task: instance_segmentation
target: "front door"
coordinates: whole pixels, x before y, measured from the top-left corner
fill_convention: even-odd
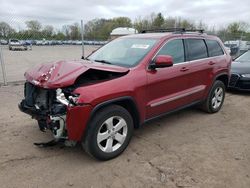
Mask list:
[[[190,78],[190,71],[188,66],[188,62],[185,62],[185,55],[184,44],[182,39],[175,39],[166,42],[159,51],[156,55],[171,55],[173,58],[174,64],[172,67],[162,68],[158,68],[154,70],[148,70],[147,75],[147,81],[148,79],[146,98],[147,96],[146,113],[146,119],[150,119],[150,118],[164,113],[175,109],[179,107],[189,103],[188,96],[190,94],[188,82]]]

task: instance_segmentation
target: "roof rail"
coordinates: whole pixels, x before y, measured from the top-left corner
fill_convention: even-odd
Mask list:
[[[193,29],[177,28],[167,28],[165,29],[153,29],[147,30],[143,30],[139,33],[155,33],[170,32],[182,33],[187,32],[198,32],[202,34],[204,33],[204,29]]]

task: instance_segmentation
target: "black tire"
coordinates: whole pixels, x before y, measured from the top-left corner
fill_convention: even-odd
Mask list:
[[[12,47],[9,47],[10,52],[12,49]]]
[[[218,80],[216,80],[213,84],[213,85],[206,100],[204,102],[201,107],[203,111],[207,112],[208,113],[214,113],[218,112],[221,108],[223,104],[225,96],[225,85],[222,81]],[[215,97],[215,92],[219,90],[220,89],[222,89],[221,97],[223,98],[221,100],[216,106],[213,100]],[[217,100],[217,99],[215,100],[218,102]]]
[[[89,123],[86,135],[82,142],[82,145],[86,152],[88,153],[95,158],[99,160],[109,160],[116,157],[122,153],[125,150],[129,143],[133,134],[134,125],[133,124],[133,120],[130,114],[127,110],[120,106],[116,105],[112,105],[104,108],[96,112],[96,113]],[[108,119],[112,118],[112,122],[114,122],[116,117],[121,119],[125,121],[126,125],[124,127],[126,126],[126,135],[123,140],[121,145],[117,140],[116,142],[114,134],[111,139],[111,135],[106,139],[98,143],[97,138],[98,140],[98,134],[99,136],[101,131],[106,125],[107,129],[107,130],[104,130],[106,135],[108,132],[108,126],[104,123],[109,120]],[[114,143],[114,148],[117,144],[120,145],[118,149],[112,151],[106,152],[102,150],[100,145],[104,142],[105,147],[103,147],[104,150],[108,144],[108,138],[113,140],[111,145],[112,147]],[[119,135],[124,134],[124,128],[121,128],[121,134],[117,131]],[[112,132],[116,135],[117,133]],[[106,140],[106,144],[105,146],[105,142]],[[120,122],[119,119],[118,122]],[[112,149],[113,150],[113,146]]]

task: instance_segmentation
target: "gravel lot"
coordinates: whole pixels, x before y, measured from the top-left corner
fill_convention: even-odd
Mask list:
[[[101,187],[144,187],[171,187],[228,188],[250,188],[250,118],[249,114],[250,94],[227,93],[223,109],[217,114],[209,115],[193,108],[182,111],[165,117],[152,122],[135,131],[132,141],[124,153],[119,157],[113,160],[105,162],[100,162],[91,158],[81,149],[80,145],[73,148],[58,146],[47,148],[37,148],[32,142],[48,141],[52,138],[49,132],[43,133],[39,131],[35,121],[18,110],[17,105],[22,98],[23,85],[0,87],[0,178],[1,187],[19,188],[24,187],[88,187],[92,188]]]
[[[69,60],[76,60],[80,59],[82,54],[81,51],[81,46],[76,46],[72,45],[66,46],[62,45],[60,46],[34,46],[33,45],[32,50],[24,51],[9,51],[9,50],[7,46],[3,46],[3,57],[5,64],[6,68],[7,80],[9,82],[14,82],[22,80],[24,80],[24,76],[23,75],[26,70],[38,64],[52,62],[50,61]],[[97,48],[99,47],[97,46],[91,46],[87,45],[89,46],[85,46],[85,54],[87,55]],[[0,83],[3,83],[2,73],[1,70],[1,66],[0,68]]]

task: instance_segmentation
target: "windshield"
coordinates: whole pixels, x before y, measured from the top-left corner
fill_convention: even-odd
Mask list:
[[[240,56],[236,59],[234,60],[237,62],[250,62],[250,51],[248,51],[246,52]]]
[[[148,39],[128,38],[121,38],[114,40],[109,43],[98,50],[89,56],[87,59],[93,61],[104,63],[121,66],[128,67],[133,67],[139,63],[152,48],[156,42],[158,40],[152,39]]]

